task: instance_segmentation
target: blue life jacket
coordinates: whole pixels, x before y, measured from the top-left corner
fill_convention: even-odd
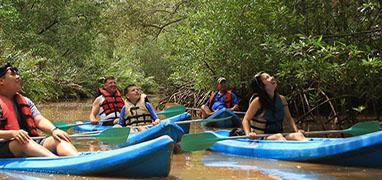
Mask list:
[[[265,109],[261,108],[260,110],[255,113],[254,119],[251,120],[251,125],[249,126],[254,129],[256,133],[264,133],[269,134],[282,133],[283,131],[284,109],[284,104],[283,104],[279,94],[275,94],[274,104],[275,102],[274,108],[270,109]]]

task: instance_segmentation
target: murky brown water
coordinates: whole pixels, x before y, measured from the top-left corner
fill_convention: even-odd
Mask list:
[[[220,154],[206,151],[199,151],[199,152],[175,154],[173,155],[171,171],[168,179],[261,179],[377,179],[382,177],[382,172],[380,169],[360,168],[355,168],[305,163],[280,161],[274,160],[266,160],[249,158],[245,158]],[[91,109],[91,101],[72,101],[67,102],[43,104],[37,105],[44,116],[51,120],[58,120],[70,122],[77,120],[87,119]],[[0,179],[64,179],[66,180],[71,179],[75,180],[80,179],[113,179],[111,178],[72,176],[9,171],[0,171]],[[76,147],[82,151],[87,151],[106,150],[112,148],[106,145],[101,145],[97,142],[85,141],[86,140],[77,141],[73,140]],[[193,133],[202,131],[199,124],[192,124],[190,132]]]

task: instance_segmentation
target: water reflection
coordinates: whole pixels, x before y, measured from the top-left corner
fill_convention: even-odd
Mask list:
[[[218,167],[223,167],[235,169],[239,171],[254,171],[254,170],[262,172],[278,178],[295,180],[300,179],[378,179],[382,176],[382,172],[378,169],[366,168],[348,167],[319,164],[296,162],[283,161],[266,159],[247,158],[222,154],[220,153],[208,152],[202,156],[202,161],[205,166]]]
[[[219,153],[213,153],[211,152],[202,156],[202,161],[205,166],[222,167],[226,167],[242,171],[251,171],[256,170],[279,178],[286,179],[294,180],[307,179],[334,179],[336,178],[329,175],[322,174],[322,173],[302,168],[298,165],[289,163],[275,160],[271,160],[247,158],[240,158],[242,157],[224,155]]]

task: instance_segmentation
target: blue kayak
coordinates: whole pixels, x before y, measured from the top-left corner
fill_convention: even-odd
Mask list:
[[[174,143],[170,137],[166,136],[163,136],[156,139],[135,145],[114,150],[97,152],[88,152],[82,153],[78,156],[54,157],[56,158],[44,157],[12,158],[0,158],[0,170],[10,170],[60,174],[81,175],[120,177],[145,178],[146,177],[164,177],[168,176],[171,166],[171,157],[174,147]]]
[[[223,118],[231,116],[231,118],[227,120],[223,121],[211,122],[206,123],[202,123],[202,126],[206,126],[219,128],[223,128],[240,127],[241,125],[241,120],[236,114],[229,110],[225,108],[223,108],[221,109],[210,116],[206,119],[214,119]]]
[[[303,161],[330,164],[349,166],[374,167],[382,168],[382,131],[380,131],[364,135],[347,138],[312,138],[307,141],[281,141],[259,140],[244,139],[219,141],[212,145],[208,150],[229,154],[249,157],[296,161]],[[219,136],[224,137],[228,136],[229,132],[230,131],[224,130],[214,132]]]
[[[186,112],[185,112],[181,114],[167,119],[162,121],[158,124],[147,129],[143,131],[132,133],[129,136],[126,142],[122,144],[118,145],[121,147],[128,146],[134,144],[135,144],[149,140],[163,135],[167,135],[171,137],[174,142],[179,142],[181,138],[184,134],[188,134],[190,126],[190,124],[182,124],[180,125],[174,124],[180,120],[184,120],[192,118],[190,114]]]
[[[101,124],[86,124],[84,123],[88,123],[91,121],[89,120],[84,120],[82,121],[77,121],[74,123],[79,124],[85,124],[85,125],[77,126],[73,126],[74,130],[83,132],[96,131],[102,131],[114,127],[112,126],[105,126]],[[191,116],[188,114],[183,113],[163,120],[161,121],[165,121],[167,120],[173,122],[175,122],[185,120],[190,118]],[[181,125],[181,126],[188,134],[189,125]]]

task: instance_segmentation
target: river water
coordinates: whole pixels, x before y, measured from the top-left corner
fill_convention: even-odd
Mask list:
[[[327,165],[284,161],[246,158],[215,153],[207,151],[197,151],[199,152],[174,154],[172,158],[171,172],[167,179],[261,179],[377,179],[382,178],[382,173],[381,169],[362,168],[346,167]],[[37,106],[44,116],[53,121],[57,120],[70,122],[87,119],[91,109],[91,101],[72,101],[58,103],[38,104]],[[7,171],[0,171],[0,179],[63,179],[67,180],[71,179],[75,180],[92,179],[113,179],[111,178],[74,176],[23,172]],[[112,148],[105,145],[100,144],[96,141],[92,142],[82,140],[78,141],[73,140],[73,142],[80,151],[89,151],[106,150]],[[191,124],[190,134],[202,131],[199,124]]]

